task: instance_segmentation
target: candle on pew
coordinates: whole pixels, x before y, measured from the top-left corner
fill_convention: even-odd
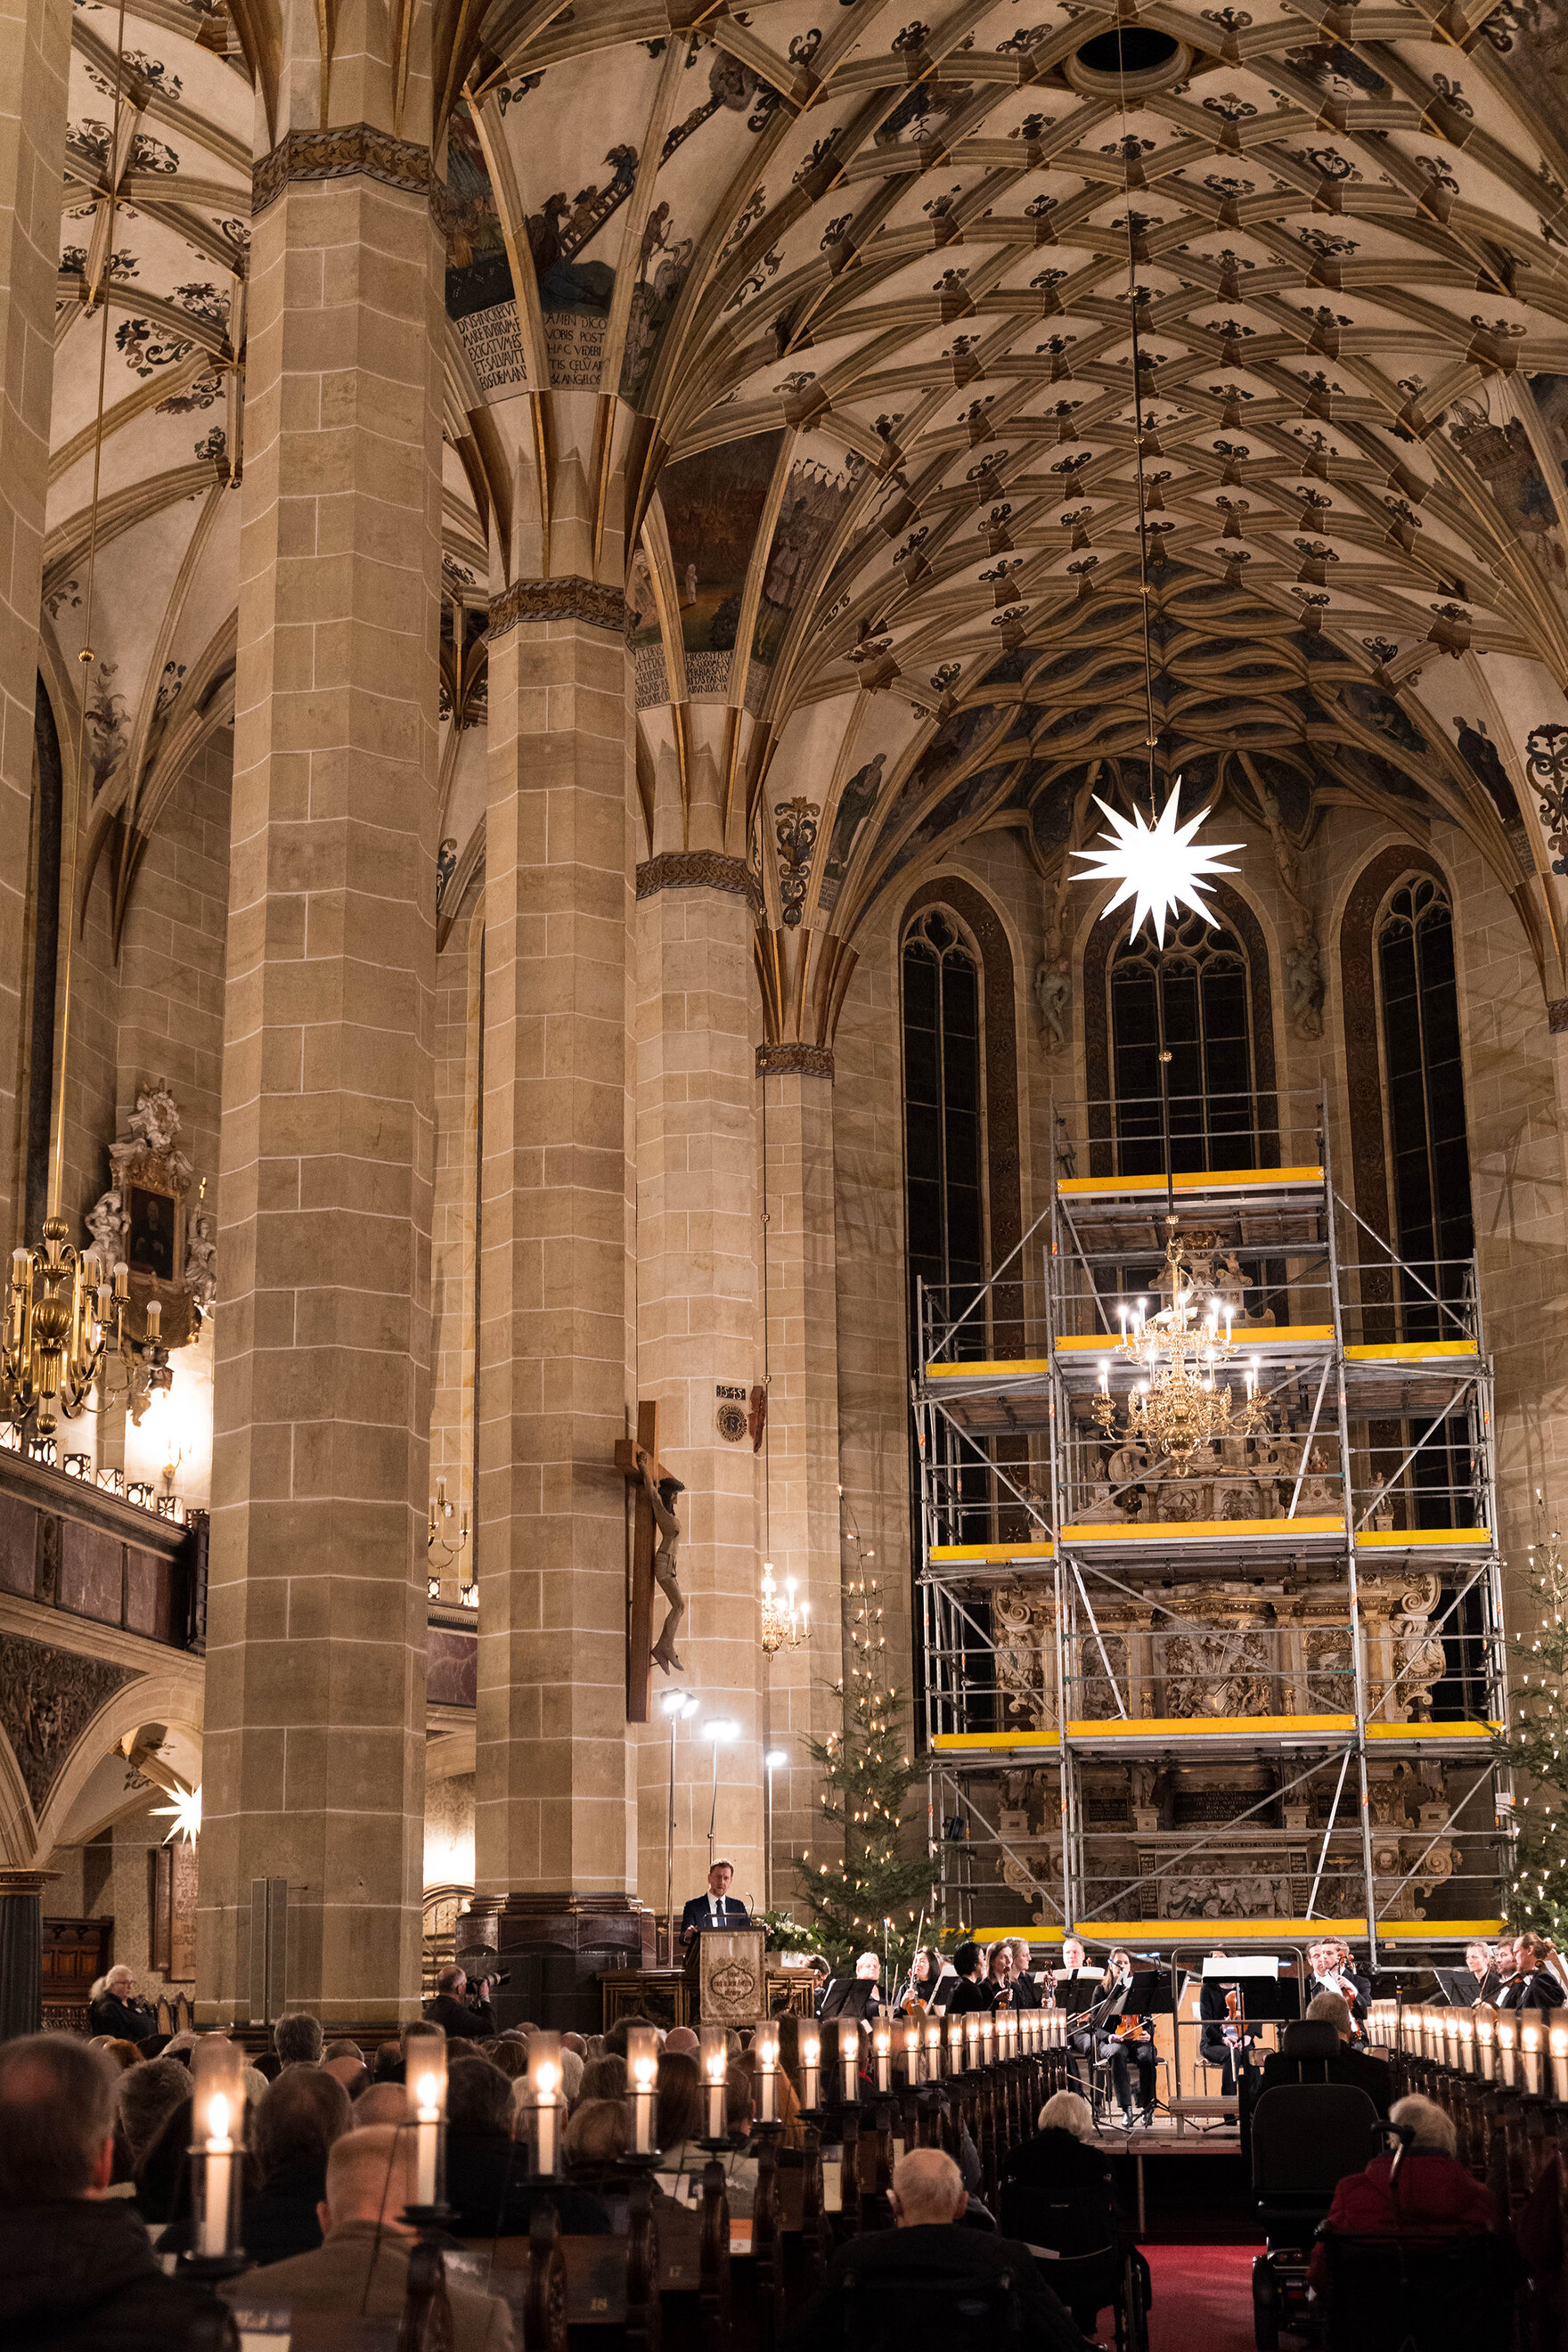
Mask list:
[[[858,2079],[859,2054],[859,2027],[857,2021],[846,2018],[839,2021],[839,2053],[842,2099],[846,2105],[858,2103]]]
[[[552,2179],[559,2170],[560,2112],[558,2102],[563,2076],[559,2032],[536,2031],[530,2035],[528,2077],[535,2129],[535,2172],[541,2179]]]
[[[727,2083],[729,2060],[727,2030],[721,2025],[709,2023],[700,2027],[700,2063],[703,2080],[706,2105],[706,2136],[714,2141],[727,2137]],[[801,2036],[804,2059],[805,2032]]]
[[[873,2029],[873,2046],[875,2060],[877,2087],[879,2095],[885,2095],[891,2092],[891,2027],[884,2021],[879,2021]]]
[[[658,2060],[658,2031],[652,2027],[629,2027],[627,2034],[627,2070],[632,2115],[632,2153],[638,2155],[653,2154]]]
[[[819,2104],[820,2033],[816,2026],[803,2022],[799,2034],[799,2047],[803,2085],[802,2103],[805,2109],[816,2111]]]
[[[772,2124],[777,2121],[777,2087],[780,2042],[777,2024],[765,2023],[758,2028],[753,2037],[752,2051],[756,2063],[760,2123]]]

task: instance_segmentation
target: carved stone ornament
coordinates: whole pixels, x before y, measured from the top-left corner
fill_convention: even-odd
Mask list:
[[[131,1677],[132,1670],[21,1637],[0,1634],[0,1723],[14,1750],[36,1819],[41,1815],[48,1794],[75,1744],[90,1720]]]
[[[147,1305],[155,1298],[162,1307],[162,1340],[171,1350],[193,1341],[216,1293],[216,1235],[212,1213],[201,1206],[186,1220],[194,1169],[179,1142],[183,1126],[177,1103],[165,1082],[156,1079],[141,1087],[124,1133],[108,1148],[112,1181],[85,1218],[93,1250],[107,1265],[123,1258],[130,1269],[125,1326],[131,1338],[145,1338]]]

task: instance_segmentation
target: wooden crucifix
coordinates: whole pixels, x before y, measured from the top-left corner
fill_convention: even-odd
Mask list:
[[[672,1507],[683,1486],[658,1458],[658,1402],[639,1400],[637,1440],[624,1439],[616,1444],[616,1462],[635,1492],[634,1542],[626,1635],[626,1707],[628,1722],[650,1720],[652,1670],[656,1662],[665,1673],[683,1670],[672,1643],[686,1610],[678,1578],[678,1545],[681,1530]],[[652,1639],[652,1616],[656,1587],[663,1592],[669,1607],[657,1643]]]

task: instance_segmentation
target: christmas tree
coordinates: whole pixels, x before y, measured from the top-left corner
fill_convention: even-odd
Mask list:
[[[1540,1618],[1534,1635],[1515,1637],[1510,1645],[1518,1665],[1506,1736],[1500,1741],[1500,1753],[1531,1784],[1514,1809],[1515,1842],[1506,1881],[1508,1916],[1512,1925],[1545,1930],[1559,1943],[1568,1940],[1568,1722],[1563,1711],[1563,1685],[1568,1667],[1568,1574],[1558,1533],[1554,1529],[1529,1547],[1531,1591]]]
[[[845,1708],[843,1730],[804,1745],[823,1773],[822,1816],[826,1851],[800,1856],[795,1865],[809,1922],[805,1945],[825,1952],[837,1969],[851,1966],[858,1952],[872,1948],[884,1958],[883,1982],[909,1965],[921,1919],[932,1906],[933,1871],[924,1853],[911,1860],[913,1822],[903,1820],[904,1801],[923,1775],[906,1750],[899,1717],[902,1695],[885,1679],[886,1652],[878,1581],[867,1564],[873,1556],[847,1535],[855,1557],[845,1579],[846,1630],[848,1639],[846,1679],[834,1686]]]

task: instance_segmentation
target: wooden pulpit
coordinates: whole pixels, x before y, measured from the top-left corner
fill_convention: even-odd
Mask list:
[[[755,2025],[769,2013],[764,1931],[758,1927],[704,1929],[693,1938],[685,1959],[688,1979],[695,1988],[695,2016],[700,2022],[738,2027]]]

